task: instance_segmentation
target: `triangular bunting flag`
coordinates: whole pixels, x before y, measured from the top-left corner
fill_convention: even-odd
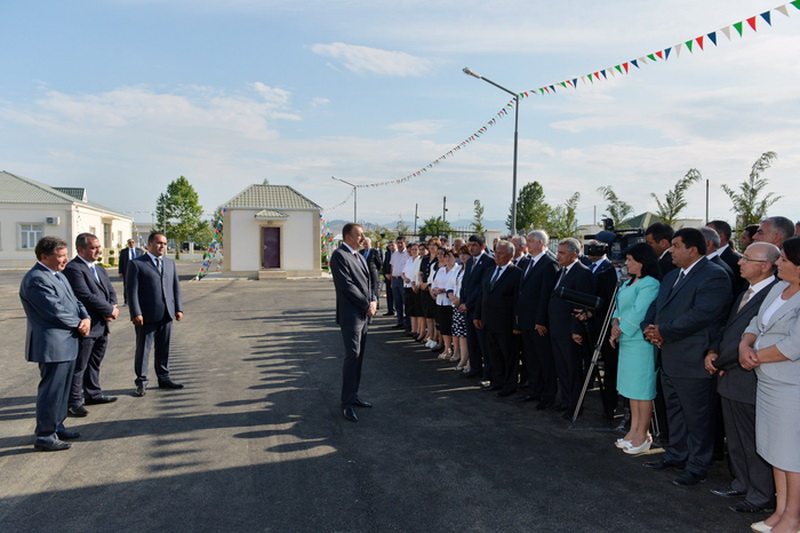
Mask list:
[[[593,82],[593,76],[592,74],[588,74],[587,77],[592,84]]]
[[[608,72],[613,76],[611,77],[616,77],[616,73],[614,68],[610,67],[605,70]]]
[[[674,45],[674,47],[676,54],[677,57],[681,57],[680,56],[681,49],[683,45],[679,43],[679,44]]]
[[[799,10],[800,10],[800,0],[792,0],[794,1],[790,2],[793,6]]]
[[[730,40],[730,26],[726,26],[726,27],[720,29],[719,31],[720,31],[725,35],[728,40]]]
[[[575,86],[571,80],[567,80],[566,83],[574,87],[575,87]]]
[[[774,9],[778,11],[784,15],[788,17],[789,15],[788,10],[786,5],[782,5],[775,8]]]
[[[629,69],[627,61],[626,63],[623,63],[623,66],[626,74],[630,73],[629,72]]]
[[[751,28],[755,31],[757,31],[756,24],[756,17],[754,16],[747,19],[746,19]]]
[[[710,40],[711,40],[715,47],[717,44],[716,32],[712,32],[707,35],[709,39]]]
[[[605,70],[601,70],[600,72],[604,78],[605,79],[607,79],[606,71]]]
[[[698,44],[701,50],[705,49],[704,48],[703,43],[704,39],[703,36],[699,36],[701,37],[697,37],[695,40]]]
[[[576,79],[573,79],[573,84],[575,88],[577,88],[578,82],[578,78],[574,78]]]
[[[734,27],[737,31],[741,38],[743,34],[743,22],[741,21],[733,24]]]
[[[566,82],[562,82],[564,81],[560,82],[560,85],[565,88],[566,88],[567,84],[566,86]]]
[[[769,11],[766,11],[760,15],[767,23],[767,24],[771,26],[771,16]]]
[[[595,79],[598,79],[599,81],[599,72],[595,72],[594,75]]]
[[[550,88],[553,92],[554,94],[556,91],[555,86],[553,85],[551,85]]]
[[[670,47],[671,48],[666,48],[664,51],[664,59],[667,61],[671,52],[672,48]]]
[[[693,52],[692,49],[693,45],[693,41],[691,40],[688,41],[684,43],[689,51],[689,52]]]
[[[622,74],[622,66],[620,65],[616,65],[614,68]]]
[[[650,60],[655,62],[656,60],[656,54],[648,54],[647,56]],[[659,53],[660,55],[660,52]]]
[[[640,68],[638,64],[638,60],[631,60],[630,63],[637,68]]]
[[[583,84],[585,85],[587,84],[586,77],[587,76],[581,76],[581,78],[580,78]]]

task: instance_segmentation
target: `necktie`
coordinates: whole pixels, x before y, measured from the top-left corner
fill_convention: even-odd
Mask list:
[[[162,257],[158,257],[156,261],[157,262],[157,266],[159,273],[159,274],[163,276],[163,268]]]
[[[684,272],[682,271],[681,271],[677,279],[677,280],[670,290],[670,294],[671,294],[675,291],[677,286],[680,285],[681,282],[685,276]]]
[[[493,275],[490,281],[490,288],[493,288],[496,282],[499,277],[502,270],[502,268],[500,267],[496,267],[495,273]]]
[[[754,293],[752,287],[747,290],[742,298],[742,299],[738,308],[737,312],[742,310],[742,309],[747,303]]]
[[[565,277],[568,270],[567,268],[562,268],[559,278],[554,288],[558,288],[561,284]]]
[[[99,282],[99,277],[97,273],[96,268],[94,264],[90,264],[89,267],[95,279]]]
[[[523,277],[524,277],[525,280],[532,269],[535,265],[536,260],[531,259],[528,264]]]
[[[135,259],[136,255],[136,251],[135,248],[131,248],[130,250],[130,254],[129,259]]]

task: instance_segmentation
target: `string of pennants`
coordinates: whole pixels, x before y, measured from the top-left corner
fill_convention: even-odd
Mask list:
[[[222,245],[224,220],[224,215],[226,211],[226,207],[221,207],[214,215],[212,225],[214,228],[214,234],[208,249],[204,254],[202,263],[197,275],[195,276],[194,280],[201,280],[210,272],[212,265],[216,264],[214,272],[219,272],[223,261],[224,253],[222,249]]]
[[[691,53],[703,51],[711,45],[717,46],[722,35],[729,41],[735,33],[742,38],[749,27],[754,33],[765,23],[772,27],[772,13],[777,12],[789,18],[790,12],[789,5],[800,11],[800,0],[793,1],[716,30],[660,50],[602,69],[587,74],[519,93],[519,99],[537,95],[552,95],[563,89],[576,89],[582,85],[589,85],[606,80],[610,77],[625,76],[647,64],[667,61],[671,57],[678,58],[684,49]],[[516,103],[516,99],[512,99],[478,130],[461,142],[426,166],[401,178],[368,184],[356,185],[357,188],[372,188],[404,183],[433,169],[449,158],[454,156],[468,145],[476,141],[501,119],[512,112]],[[333,209],[342,205],[350,199],[351,194],[344,201],[329,209]]]
[[[325,253],[326,265],[330,267],[330,260],[332,249],[334,246],[334,236],[329,225],[329,221],[325,220],[320,213],[321,240],[322,242],[323,252]]]
[[[351,190],[347,197],[344,200],[333,206],[328,208],[324,208],[320,211],[329,211],[337,208],[343,205],[348,202],[355,192],[354,190]],[[362,186],[357,186],[360,187],[364,187]]]

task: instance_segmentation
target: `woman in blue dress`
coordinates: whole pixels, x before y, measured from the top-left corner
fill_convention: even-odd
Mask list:
[[[630,400],[631,418],[630,431],[622,438],[617,440],[616,446],[629,454],[643,453],[651,447],[652,439],[648,431],[652,412],[652,401],[656,395],[656,374],[654,348],[643,336],[640,326],[650,305],[656,298],[659,292],[661,276],[656,253],[647,243],[639,243],[627,250],[625,264],[631,278],[618,290],[610,340],[612,346],[619,343],[619,359],[617,387],[619,393]]]

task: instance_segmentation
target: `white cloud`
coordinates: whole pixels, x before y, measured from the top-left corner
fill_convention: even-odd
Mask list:
[[[404,122],[396,123],[389,126],[389,129],[403,133],[413,135],[428,135],[435,134],[441,130],[444,124],[444,121],[436,120],[420,120],[422,121]]]
[[[315,44],[310,48],[314,53],[324,57],[328,57],[338,60],[348,69],[358,74],[372,73],[381,75],[399,77],[420,76],[431,71],[434,62],[430,60],[419,58],[404,52],[382,50],[377,48],[347,44],[337,42],[330,44]]]

